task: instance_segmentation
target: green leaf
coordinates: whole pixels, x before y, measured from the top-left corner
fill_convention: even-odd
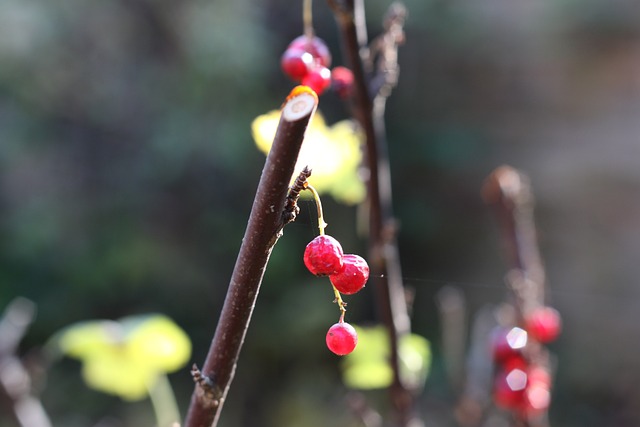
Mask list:
[[[423,337],[416,334],[409,334],[401,338],[399,345],[398,352],[400,364],[400,373],[403,383],[408,386],[416,389],[422,387],[427,379],[431,363],[431,353],[429,341]]]
[[[155,314],[129,317],[117,321],[103,320],[81,322],[67,327],[55,336],[53,342],[62,354],[81,360],[83,364],[82,371],[83,377],[88,386],[100,391],[117,395],[128,400],[144,398],[159,375],[177,370],[188,362],[191,352],[191,343],[185,332],[166,316]]]
[[[354,352],[342,358],[342,375],[343,381],[347,387],[362,390],[388,388],[393,380],[393,373],[389,360],[390,351],[388,337],[386,328],[382,326],[373,327],[355,327],[358,334],[358,344]],[[398,349],[400,375],[404,383],[413,388],[418,388],[422,387],[428,375],[431,359],[430,345],[426,339],[416,334],[410,334],[401,338]]]
[[[312,119],[306,132],[295,169],[299,172],[305,166],[309,166],[313,172],[309,181],[320,194],[328,193],[339,202],[350,205],[356,204],[364,200],[366,193],[366,189],[358,171],[362,160],[361,144],[363,137],[352,121],[345,120],[328,127],[321,113],[317,111]],[[252,124],[252,134],[257,147],[266,154],[269,152],[280,118],[280,111],[272,111],[266,114],[256,117]]]

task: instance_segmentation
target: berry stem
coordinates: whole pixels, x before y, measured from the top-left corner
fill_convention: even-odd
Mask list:
[[[310,190],[313,195],[316,205],[317,209],[318,221],[319,235],[325,235],[324,230],[328,224],[324,220],[323,215],[322,204],[319,195],[317,191],[314,187],[307,183],[306,182],[305,189]]]
[[[312,14],[312,0],[304,0],[303,5],[303,17],[304,33],[306,37],[310,40],[314,37],[314,32]]]
[[[335,296],[335,301],[338,305],[341,313],[340,320],[338,321],[342,322],[344,321],[344,317],[346,312],[346,305],[347,305],[342,299],[341,294],[337,289],[336,287],[332,285]]]

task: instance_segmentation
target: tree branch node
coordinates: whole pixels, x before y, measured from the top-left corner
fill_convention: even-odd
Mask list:
[[[194,362],[190,372],[194,381],[198,386],[199,393],[197,393],[199,398],[203,403],[205,407],[212,408],[219,407],[222,393],[219,387],[217,386],[212,378],[203,374]]]

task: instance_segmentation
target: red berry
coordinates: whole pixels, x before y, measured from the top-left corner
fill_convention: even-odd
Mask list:
[[[561,331],[561,318],[559,312],[554,308],[546,306],[542,306],[535,309],[528,314],[525,320],[525,327],[532,337],[543,343],[548,343],[556,339],[559,335]]]
[[[339,97],[344,99],[349,97],[352,91],[354,78],[352,71],[346,67],[338,66],[333,69],[331,73],[331,80],[332,78],[331,86],[333,90],[337,93]]]
[[[320,276],[330,275],[335,274],[341,270],[343,265],[343,251],[339,242],[333,237],[326,235],[319,235],[310,242],[306,247],[303,257],[304,263],[311,273]]]
[[[551,377],[548,371],[544,367],[538,366],[533,366],[528,371],[528,382],[525,394],[525,402],[522,409],[527,413],[531,415],[547,410],[549,406],[551,398]]]
[[[511,358],[515,357],[522,358],[522,349],[527,345],[527,332],[519,327],[509,328],[497,327],[492,334],[492,352],[494,361],[502,363]]]
[[[295,48],[300,49],[311,54],[315,62],[325,67],[330,67],[332,59],[330,51],[325,42],[320,38],[316,36],[310,38],[305,35],[299,36],[290,43],[287,49]]]
[[[319,95],[325,91],[329,87],[331,83],[331,71],[327,68],[321,65],[317,65],[310,68],[308,73],[303,77],[301,81],[302,85],[308,86],[312,89]]]
[[[351,353],[356,347],[358,339],[356,331],[350,324],[341,321],[341,322],[334,324],[328,331],[326,337],[327,348],[337,355],[342,356]]]
[[[348,295],[353,294],[361,290],[365,285],[369,277],[369,267],[366,261],[360,256],[352,254],[345,254],[343,257],[343,268],[336,274],[329,276],[331,282],[339,292]]]
[[[285,74],[295,81],[300,81],[309,73],[309,67],[313,64],[314,60],[313,55],[300,48],[288,48],[283,54],[281,58],[281,67]]]
[[[527,385],[527,374],[524,368],[517,367],[512,369],[505,369],[498,372],[494,380],[494,401],[496,405],[505,409],[515,409],[519,407],[523,404],[525,397],[525,392]]]

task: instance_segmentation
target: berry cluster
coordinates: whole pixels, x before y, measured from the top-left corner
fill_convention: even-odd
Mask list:
[[[496,369],[494,381],[494,401],[497,406],[510,411],[520,418],[528,419],[544,413],[548,408],[550,403],[551,377],[548,364],[535,355],[541,344],[546,344],[556,339],[561,331],[561,319],[557,310],[546,306],[541,306],[533,310],[524,317],[524,328],[516,327],[509,328],[500,327],[495,330],[492,337],[492,353]]]
[[[319,276],[328,276],[334,290],[341,312],[340,320],[330,328],[326,336],[326,343],[329,349],[334,353],[341,356],[351,353],[357,345],[357,335],[355,329],[349,324],[344,322],[345,304],[342,300],[340,294],[350,295],[358,292],[364,287],[369,277],[369,268],[367,263],[360,255],[350,254],[344,254],[340,244],[335,238],[321,233],[306,246],[303,258],[304,264],[312,274]]]
[[[318,208],[318,218],[320,234],[316,237],[306,246],[303,257],[304,264],[311,273],[317,276],[328,276],[333,288],[335,296],[341,312],[339,321],[330,328],[326,336],[326,343],[329,349],[334,353],[341,356],[351,353],[357,345],[357,334],[354,327],[344,321],[344,316],[346,312],[345,304],[340,294],[350,295],[356,293],[364,287],[369,277],[369,267],[366,261],[358,255],[352,254],[344,254],[342,247],[338,240],[324,233],[325,224],[323,219],[320,199],[314,188],[305,183],[305,188],[312,191]]]
[[[311,88],[319,95],[332,85],[338,95],[345,99],[350,95],[353,82],[353,73],[345,67],[335,67],[332,71],[330,67],[332,58],[329,48],[323,40],[316,36],[310,36],[305,34],[294,39],[287,47],[281,58],[281,66],[284,73],[294,81]]]

